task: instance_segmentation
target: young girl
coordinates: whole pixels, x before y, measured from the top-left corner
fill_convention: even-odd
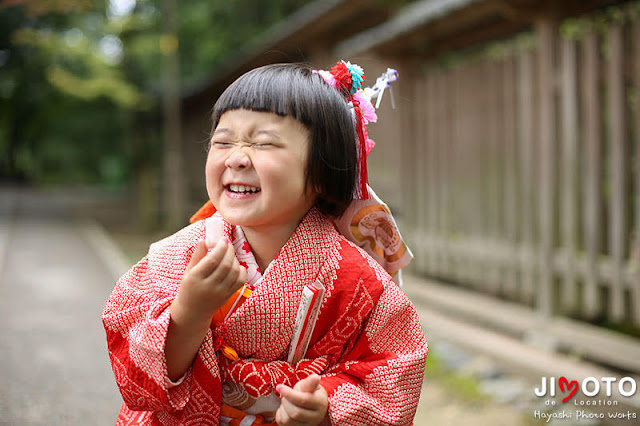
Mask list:
[[[212,133],[206,167],[206,185],[211,204],[201,212],[193,224],[151,246],[148,254],[119,280],[107,302],[103,316],[113,370],[124,401],[116,424],[250,425],[255,424],[306,425],[324,424],[363,425],[411,424],[418,402],[428,348],[415,310],[384,268],[363,250],[335,229],[355,198],[369,198],[366,182],[367,120],[372,120],[371,105],[362,97],[362,69],[341,61],[330,72],[315,72],[303,66],[287,64],[266,66],[246,73],[227,88],[214,107]],[[315,283],[324,293],[313,330],[300,360],[288,357],[304,288]],[[375,231],[364,239],[375,245]]]

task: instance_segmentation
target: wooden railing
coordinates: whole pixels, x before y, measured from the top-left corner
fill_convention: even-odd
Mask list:
[[[414,270],[531,306],[545,315],[565,315],[585,319],[597,319],[640,327],[640,7],[636,1],[615,10],[570,21],[538,20],[532,33],[517,35],[511,40],[434,60],[410,60],[400,70],[395,112],[385,103],[379,114],[386,123],[370,131],[379,144],[370,157],[372,184],[397,214],[403,233],[416,254]]]

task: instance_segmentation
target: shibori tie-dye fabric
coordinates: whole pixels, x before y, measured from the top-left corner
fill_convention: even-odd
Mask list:
[[[227,400],[237,396],[236,404],[273,395],[275,387],[281,383],[291,385],[313,373],[321,374],[321,383],[329,395],[329,416],[332,423],[340,425],[400,425],[411,424],[418,402],[427,352],[427,345],[414,307],[381,266],[361,249],[338,233],[331,222],[316,210],[312,208],[258,282],[249,298],[228,318],[224,327],[211,326],[192,366],[178,382],[172,383],[167,376],[164,348],[169,321],[169,307],[177,293],[183,273],[197,244],[206,234],[206,221],[202,220],[151,246],[148,254],[118,281],[104,309],[103,318],[113,370],[124,401],[116,424],[213,425],[220,424],[224,383]],[[294,365],[285,362],[303,287],[317,279],[326,287],[326,293],[305,359]],[[220,218],[220,233],[233,241],[235,249],[243,248],[233,227]],[[221,342],[234,348],[241,358],[231,362],[218,351]]]

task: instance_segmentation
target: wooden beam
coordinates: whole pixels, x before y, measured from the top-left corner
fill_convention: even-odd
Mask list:
[[[534,22],[545,17],[551,17],[557,19],[561,19],[568,16],[573,16],[581,14],[607,3],[611,3],[610,1],[598,0],[564,0],[560,1],[554,0],[496,0],[495,3],[496,8],[503,17],[510,20],[518,22]]]

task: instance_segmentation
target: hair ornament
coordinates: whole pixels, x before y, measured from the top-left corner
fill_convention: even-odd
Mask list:
[[[352,95],[362,88],[362,83],[365,78],[363,69],[357,65],[342,61],[338,61],[331,69],[330,73],[333,75],[337,84],[335,87],[344,92],[347,97]]]
[[[353,200],[343,215],[334,219],[334,223],[339,232],[368,253],[390,274],[398,285],[402,285],[401,269],[410,263],[414,256],[404,241],[389,208],[367,183],[368,179],[366,159],[375,144],[368,136],[368,123],[377,121],[376,110],[380,105],[384,93],[388,88],[391,95],[392,108],[396,108],[390,84],[398,79],[398,71],[389,67],[377,80],[373,87],[362,88],[364,77],[361,67],[342,61],[332,68],[331,72],[317,71],[324,79],[326,83],[340,91],[344,95],[353,115],[357,137],[356,142],[358,158],[358,169],[356,187]],[[347,92],[346,87],[351,87],[353,91]],[[371,102],[375,99],[375,107]]]
[[[390,91],[392,106],[395,110],[395,104],[392,90],[391,89],[391,83],[398,80],[398,71],[389,67],[380,77],[378,77],[374,86],[365,88],[364,91],[365,96],[370,100],[378,98],[375,105],[375,109],[379,108],[380,103],[385,90],[390,88]]]
[[[343,94],[351,109],[354,118],[357,137],[358,169],[356,186],[354,198],[359,199],[369,199],[369,193],[367,189],[368,177],[366,158],[376,144],[369,138],[367,126],[369,122],[377,122],[377,116],[375,109],[379,107],[382,96],[385,90],[390,87],[391,82],[396,81],[398,77],[398,72],[390,68],[376,80],[376,84],[372,87],[362,88],[365,77],[362,67],[356,64],[340,60],[332,67],[330,71],[320,70],[313,71],[321,76],[327,84],[335,88]],[[377,99],[375,107],[371,104],[372,99]],[[392,96],[392,106],[395,107]]]

